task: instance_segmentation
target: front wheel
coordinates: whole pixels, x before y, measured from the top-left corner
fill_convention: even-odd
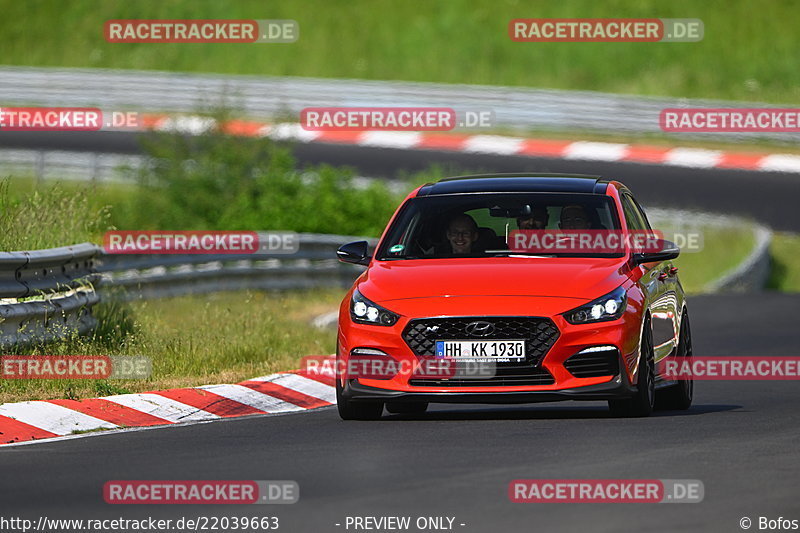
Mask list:
[[[339,415],[342,420],[377,420],[381,418],[384,406],[383,402],[377,401],[354,401],[344,398],[342,394],[343,390],[338,377],[336,380],[336,393],[337,407]]]
[[[655,397],[655,382],[654,351],[649,318],[644,326],[640,351],[637,391],[633,397],[619,400],[609,400],[608,404],[612,415],[618,417],[645,417],[650,415],[654,409]]]
[[[691,406],[693,398],[693,381],[691,377],[678,381],[678,383],[658,392],[656,399],[656,408],[660,410],[687,410]],[[686,310],[682,319],[677,351],[677,356],[679,361],[686,361],[686,358],[692,358],[692,350],[691,333],[688,315]]]

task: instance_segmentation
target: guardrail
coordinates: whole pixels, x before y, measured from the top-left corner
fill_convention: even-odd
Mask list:
[[[95,152],[81,152],[61,150],[37,149],[18,149],[0,148],[0,166],[4,174],[17,175],[31,175],[40,180],[48,179],[86,181],[122,182],[131,181],[118,171],[122,168],[139,169],[145,164],[146,157],[138,155]]]
[[[122,299],[153,298],[227,290],[249,289],[266,290],[294,289],[337,286],[348,287],[362,270],[357,266],[340,263],[334,254],[337,248],[347,242],[365,239],[360,237],[303,233],[299,236],[299,251],[291,254],[266,253],[242,254],[198,254],[176,255],[103,254],[97,271],[103,274],[103,287],[112,289],[114,297]],[[368,239],[373,247],[377,239]]]
[[[760,107],[777,107],[761,103],[645,97],[585,91],[550,90],[513,87],[312,78],[205,75],[152,71],[11,67],[0,67],[0,105],[20,104],[50,106],[96,106],[109,111],[134,109],[151,112],[196,112],[225,97],[233,100],[245,115],[258,118],[297,116],[304,107],[363,106],[421,106],[451,107],[457,110],[488,109],[494,111],[496,126],[517,129],[574,130],[644,134],[660,133],[659,114],[663,108],[701,107],[705,108]],[[795,143],[800,139],[800,134],[792,133],[760,132],[753,133],[671,133],[675,138],[742,139],[762,138]]]
[[[99,247],[90,243],[38,251],[0,253],[0,348],[43,343],[93,331],[97,324],[91,308],[101,300],[151,298],[242,289],[268,289],[272,290],[337,286],[347,287],[361,271],[359,267],[338,262],[334,251],[343,243],[364,238],[334,235],[299,234],[299,251],[292,254],[267,253],[214,255],[210,254],[107,254]]]
[[[88,333],[97,325],[91,313],[91,307],[100,300],[95,288],[99,280],[95,263],[98,250],[94,244],[86,243],[77,245],[46,250],[0,253],[0,347],[46,342],[71,335]]]

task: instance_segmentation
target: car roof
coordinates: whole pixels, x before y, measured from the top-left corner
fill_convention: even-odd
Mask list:
[[[462,176],[446,178],[434,183],[426,184],[419,189],[417,196],[428,196],[450,194],[486,192],[536,192],[605,194],[609,183],[598,176],[594,176],[574,174],[529,174],[516,173],[512,174],[489,174]]]

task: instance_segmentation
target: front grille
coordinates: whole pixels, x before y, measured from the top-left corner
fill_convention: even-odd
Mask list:
[[[564,364],[565,368],[574,376],[580,378],[611,376],[619,374],[619,353],[616,349],[606,351],[592,352],[572,355]]]
[[[517,386],[546,385],[555,383],[553,376],[540,366],[544,357],[559,337],[559,330],[550,319],[537,317],[447,317],[418,319],[410,321],[403,332],[403,339],[417,357],[435,357],[435,341],[440,340],[525,340],[525,361],[496,362],[496,374],[493,378],[467,379],[462,378],[446,379],[431,379],[423,378],[409,380],[411,386],[454,386],[458,387],[481,386]],[[485,336],[470,336],[466,331],[466,325],[478,321],[491,323],[495,331]]]

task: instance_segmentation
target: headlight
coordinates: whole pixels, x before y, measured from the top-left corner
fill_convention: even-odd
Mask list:
[[[400,317],[398,315],[372,302],[360,294],[359,290],[355,290],[352,296],[350,308],[350,315],[352,320],[357,323],[385,326],[391,326],[395,324]]]
[[[625,311],[627,300],[626,290],[621,286],[608,294],[604,296],[565,313],[564,316],[567,321],[573,324],[580,324],[605,321],[609,321],[619,319]]]

